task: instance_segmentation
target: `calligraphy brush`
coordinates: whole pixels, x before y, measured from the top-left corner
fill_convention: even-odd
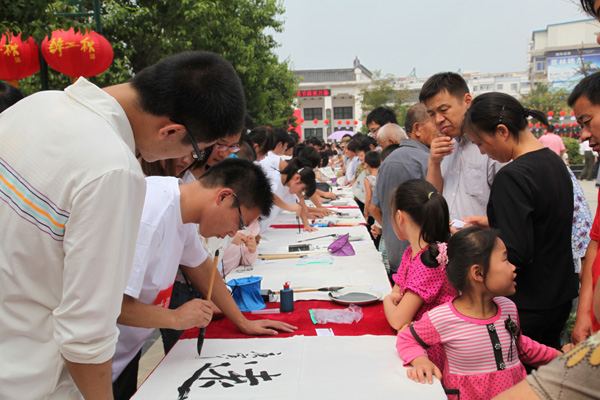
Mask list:
[[[322,287],[322,288],[302,289],[293,289],[295,293],[306,292],[321,291],[325,291],[329,292],[336,291],[343,289],[345,287]],[[277,291],[276,290],[275,294],[279,294],[281,292]]]
[[[258,258],[264,260],[274,260],[283,259],[302,258],[308,256],[308,253],[294,253],[292,254],[260,254],[259,253]]]
[[[300,218],[296,215],[296,218],[298,226],[298,232],[300,235],[301,231]],[[297,199],[296,204],[298,204],[298,200]]]
[[[215,255],[213,262],[213,267],[211,273],[208,290],[206,299],[210,303],[212,294],[217,267],[218,260],[219,254],[219,250],[216,250]],[[197,343],[197,350],[199,356],[202,349],[205,336],[206,327],[202,327],[199,331]]]
[[[317,239],[329,237],[335,237],[339,234],[332,233],[334,234],[330,234],[322,236],[315,237],[299,240],[297,241],[299,242],[303,242]]]

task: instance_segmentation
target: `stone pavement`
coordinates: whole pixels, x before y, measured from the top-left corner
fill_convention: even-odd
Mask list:
[[[597,204],[598,194],[598,189],[595,185],[597,181],[584,181],[578,180],[583,189],[587,200],[591,210],[593,216],[595,216]]]

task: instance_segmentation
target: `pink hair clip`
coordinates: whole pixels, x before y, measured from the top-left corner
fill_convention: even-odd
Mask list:
[[[448,263],[447,248],[447,244],[443,242],[437,242],[439,254],[436,258],[437,261],[440,266],[446,266]]]

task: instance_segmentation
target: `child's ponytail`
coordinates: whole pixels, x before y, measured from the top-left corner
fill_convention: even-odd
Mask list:
[[[447,243],[443,242],[434,242],[429,245],[428,249],[421,254],[421,260],[424,265],[431,268],[437,268],[438,266],[442,266],[446,267],[448,264]]]
[[[449,211],[447,203],[443,196],[438,192],[432,184],[424,180],[416,179],[412,180],[408,180],[399,185],[395,193],[392,206],[392,216],[398,210],[407,212],[415,223],[420,227],[420,236],[424,241],[430,245],[428,250],[423,253],[421,257],[422,262],[427,266],[433,268],[437,267],[439,263],[436,258],[440,255],[437,242],[446,243],[450,239],[449,216]]]
[[[305,184],[306,188],[304,193],[307,197],[311,197],[315,193],[316,189],[316,178],[314,172],[311,167],[310,161],[305,159],[301,157],[295,157],[290,160],[285,168],[281,172],[281,174],[286,175],[286,179],[283,184],[287,184],[295,174],[299,174],[301,182]]]

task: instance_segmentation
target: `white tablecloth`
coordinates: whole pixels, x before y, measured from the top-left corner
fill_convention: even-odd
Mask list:
[[[226,276],[225,281],[238,278],[252,276],[262,276],[261,288],[276,291],[280,290],[285,282],[290,282],[292,288],[314,288],[338,286],[377,290],[384,296],[391,292],[391,287],[381,259],[381,255],[375,248],[366,228],[361,225],[351,227],[339,227],[321,228],[316,232],[303,232],[299,234],[296,229],[271,229],[265,232],[258,247],[259,254],[273,254],[280,253],[289,254],[287,245],[298,243],[298,240],[333,234],[342,234],[349,233],[351,238],[362,238],[362,240],[350,242],[357,255],[345,257],[332,256],[333,263],[320,262],[320,257],[330,255],[326,247],[336,239],[329,237],[303,242],[314,246],[314,250],[309,252],[308,260],[299,258],[279,260],[258,260],[250,267],[239,267]],[[329,300],[328,292],[307,292],[305,293],[294,293],[294,300]],[[315,263],[297,265],[303,261],[311,261]]]

